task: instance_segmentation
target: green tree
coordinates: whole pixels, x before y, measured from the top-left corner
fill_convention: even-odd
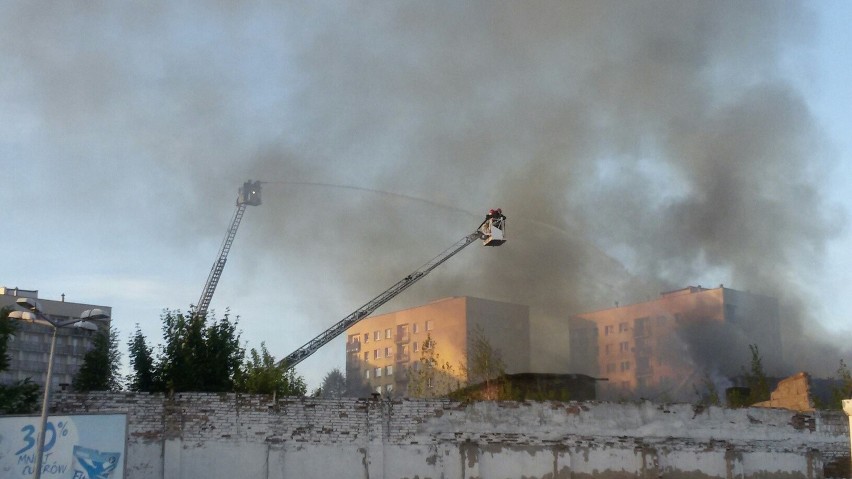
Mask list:
[[[26,414],[36,411],[38,407],[39,391],[39,386],[31,381],[30,377],[12,384],[0,384],[0,414]],[[9,366],[9,358],[7,353],[8,341],[16,330],[16,325],[13,321],[8,319],[10,308],[0,308],[0,371],[6,370]]]
[[[750,344],[749,347],[752,357],[749,371],[744,374],[746,384],[750,391],[748,396],[746,405],[750,405],[758,402],[770,400],[770,395],[769,382],[763,368],[762,361],[757,344]]]
[[[408,396],[413,397],[445,397],[449,392],[461,388],[461,382],[453,366],[448,361],[443,363],[437,348],[437,342],[428,335],[426,340],[421,345],[421,358],[409,369]]]
[[[347,380],[346,378],[339,368],[335,368],[325,375],[318,395],[323,398],[331,398],[335,399],[344,397],[348,394],[347,387]]]
[[[8,308],[2,308],[0,311],[0,371],[3,371],[9,368],[8,345],[8,341],[14,334],[16,327],[12,320],[8,319],[8,314],[12,311]]]
[[[842,409],[842,400],[852,398],[852,373],[842,358],[840,364],[837,370],[838,380],[839,384],[838,384],[832,388],[832,402],[829,407],[832,409]]]
[[[132,336],[128,342],[129,360],[133,372],[128,378],[127,384],[129,389],[133,391],[139,391],[150,392],[158,389],[155,371],[155,367],[152,348],[147,345],[147,341],[137,323],[136,329]]]
[[[492,389],[494,385],[507,385],[505,381],[495,381],[506,374],[505,367],[500,351],[493,348],[490,342],[486,337],[481,327],[477,326],[472,330],[468,347],[469,349],[468,366],[465,372],[469,384],[473,385],[483,383],[489,399],[506,399],[507,391],[502,391],[500,387]]]
[[[228,313],[221,319],[212,321],[212,325],[208,326],[206,316],[192,313],[187,316],[178,311],[165,310],[161,316],[163,336],[165,342],[158,357],[156,370],[160,380],[160,387],[170,392],[193,391],[211,391],[218,392],[233,391],[242,363],[244,352],[239,343],[240,334],[237,329],[237,321],[231,321]]]
[[[39,408],[40,387],[29,378],[8,385],[0,384],[0,414],[26,414],[34,412]]]
[[[699,399],[697,404],[705,406],[721,406],[722,404],[718,389],[711,377],[709,373],[705,371],[701,387],[695,386],[695,392]]]
[[[201,359],[206,376],[205,386],[207,391],[217,391],[221,392],[234,390],[244,358],[244,351],[239,342],[240,334],[237,330],[237,323],[229,320],[228,314],[223,318],[216,321],[206,329],[204,336],[204,350]]]
[[[272,394],[276,396],[305,396],[307,392],[307,386],[303,378],[296,375],[294,370],[276,362],[275,358],[267,350],[265,343],[261,343],[260,351],[252,348],[249,354],[249,359],[244,362],[238,379],[237,391],[256,394]]]
[[[116,391],[121,389],[121,380],[119,372],[121,364],[118,346],[118,332],[114,329],[108,328],[100,330],[94,336],[92,349],[85,354],[82,365],[73,380],[73,385],[74,390],[83,392],[88,391]]]

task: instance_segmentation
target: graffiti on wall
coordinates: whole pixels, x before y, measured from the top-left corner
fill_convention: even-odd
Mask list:
[[[123,479],[127,421],[126,414],[99,414],[95,415],[50,416],[46,424],[41,469],[43,478],[56,479]],[[36,463],[40,425],[40,416],[6,416],[0,418],[0,477],[14,479],[32,477]]]

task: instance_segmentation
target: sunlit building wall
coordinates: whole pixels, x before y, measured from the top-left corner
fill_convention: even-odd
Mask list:
[[[449,364],[450,381],[439,381],[426,385],[428,396],[446,393],[447,386],[466,385],[465,371],[469,369],[472,339],[480,333],[505,363],[507,373],[529,372],[530,359],[529,306],[468,297],[453,297],[435,301],[421,306],[371,317],[361,321],[347,331],[346,354],[347,381],[352,389],[360,389],[359,393],[379,393],[386,396],[411,396],[409,389],[412,371],[419,367],[423,356],[431,354],[443,365]],[[429,337],[435,344],[434,351],[424,353],[423,347]]]
[[[572,371],[608,379],[599,384],[600,397],[605,399],[640,398],[676,400],[693,399],[698,390],[710,383],[724,388],[726,379],[740,374],[743,367],[748,367],[751,355],[749,345],[757,345],[764,364],[771,368],[782,363],[782,349],[778,303],[775,298],[721,287],[712,289],[691,286],[679,290],[663,293],[655,300],[575,315],[569,322]]]

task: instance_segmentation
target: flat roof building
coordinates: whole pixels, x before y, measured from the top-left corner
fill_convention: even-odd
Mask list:
[[[30,378],[35,383],[43,387],[49,357],[52,329],[44,325],[32,324],[22,321],[15,321],[16,331],[8,343],[7,351],[10,361],[10,367],[5,371],[0,372],[0,384],[7,384]],[[60,328],[57,332],[51,388],[72,383],[73,379],[82,364],[85,355],[93,345],[93,332],[74,328]],[[79,317],[85,310],[99,308],[111,317],[111,307],[107,306],[68,302],[64,301],[64,294],[61,300],[51,300],[39,298],[37,290],[24,290],[17,288],[0,287],[0,308],[8,308],[12,310],[22,310],[15,302],[20,298],[38,299],[44,313],[54,319],[61,321]],[[108,328],[111,320],[89,320],[97,324],[99,328]]]
[[[507,373],[528,372],[530,363],[529,306],[469,297],[451,297],[408,309],[366,318],[347,330],[346,355],[346,375],[350,393],[357,394],[377,393],[398,397],[439,396],[467,384],[467,372],[471,367],[471,353],[477,337],[484,338],[505,365]],[[439,375],[425,377],[419,372],[424,359],[433,358]],[[434,347],[429,349],[429,337]]]
[[[691,400],[710,382],[723,389],[731,384],[717,384],[737,375],[750,364],[751,356],[749,345],[757,345],[764,365],[782,365],[782,350],[778,301],[771,297],[721,287],[710,289],[691,285],[686,288],[663,293],[655,300],[575,315],[569,321],[572,371],[609,379],[599,385],[599,396],[603,399],[643,398],[665,400]]]

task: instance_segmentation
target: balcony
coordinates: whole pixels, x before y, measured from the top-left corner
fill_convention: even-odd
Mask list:
[[[362,369],[362,361],[358,360],[347,360],[345,366],[346,370],[348,375],[352,371],[361,371]]]
[[[637,358],[642,358],[646,359],[651,357],[652,355],[652,350],[650,347],[644,346],[646,347],[636,347],[634,351]]]
[[[410,335],[407,331],[403,333],[397,333],[394,337],[396,343],[408,343],[410,340]]]
[[[397,353],[396,356],[396,362],[408,362],[410,359],[410,353]]]
[[[634,331],[633,337],[636,338],[647,338],[651,336],[651,333],[649,328],[635,328]]]
[[[349,353],[357,353],[361,351],[361,343],[359,342],[350,342],[346,343],[346,352]]]

